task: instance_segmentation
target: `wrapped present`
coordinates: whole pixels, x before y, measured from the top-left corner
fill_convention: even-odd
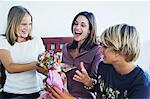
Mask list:
[[[49,50],[49,51],[44,52],[38,56],[38,66],[39,66],[43,68],[48,71],[50,68],[53,68],[54,65],[58,64],[57,62],[54,62],[59,59],[56,59],[58,56],[56,56],[58,54],[54,55],[54,51],[53,50]],[[62,55],[60,54],[61,56],[58,57],[62,57]],[[55,57],[54,57],[55,56]],[[54,58],[55,58],[55,59]],[[61,61],[61,60],[60,61]]]
[[[46,92],[47,93],[43,94],[44,95],[38,98],[39,99],[49,99],[48,97],[51,92],[50,90],[50,86],[54,86],[61,90],[63,92],[65,90],[67,90],[67,78],[64,72],[66,72],[70,70],[75,68],[75,67],[62,63],[62,53],[60,52],[55,53],[53,50],[48,50],[50,51],[47,51],[43,53],[38,56],[38,66],[39,66],[46,70],[47,72],[47,76],[45,80],[44,79],[45,83],[44,81],[46,88]]]

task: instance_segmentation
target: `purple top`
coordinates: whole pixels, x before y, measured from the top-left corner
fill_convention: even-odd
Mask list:
[[[77,57],[75,58],[72,57],[67,49],[67,46],[66,46],[62,49],[63,57],[63,62],[67,64],[75,66],[79,69],[80,69],[80,62],[84,62],[84,65],[87,71],[90,76],[94,76],[96,74],[97,70],[98,63],[99,63],[101,59],[101,55],[99,50],[100,48],[101,47],[97,45],[92,48],[88,50],[85,50],[81,49],[81,51]],[[68,89],[71,95],[75,96],[76,97],[84,98],[93,99],[93,97],[90,93],[90,92],[86,90],[83,86],[84,86],[83,84],[72,79],[75,73],[75,70],[77,69],[72,69],[74,70],[69,71],[66,73],[67,77],[67,81]]]

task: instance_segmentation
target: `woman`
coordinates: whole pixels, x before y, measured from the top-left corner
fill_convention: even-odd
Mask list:
[[[77,67],[78,69],[80,68],[79,66],[81,61],[84,62],[85,66],[86,69],[90,76],[92,76],[96,74],[97,68],[96,66],[99,62],[101,58],[101,55],[99,51],[100,47],[97,43],[96,34],[96,22],[93,13],[84,11],[79,13],[74,17],[71,28],[73,35],[73,39],[74,39],[72,43],[68,44],[64,47],[62,51],[63,55],[63,62],[70,65]],[[68,81],[67,83],[68,85],[68,89],[72,96],[79,98],[84,98],[93,99],[94,97],[92,96],[90,92],[84,89],[83,84],[80,83],[75,81],[72,79],[74,74],[75,74],[75,69],[66,73]]]
[[[40,96],[39,95],[40,87],[38,83],[36,68],[37,69],[36,63],[38,55],[44,51],[45,51],[45,49],[42,41],[40,38],[34,37],[31,36],[32,30],[32,22],[33,20],[31,15],[27,9],[21,6],[13,6],[10,10],[8,14],[6,31],[5,32],[4,36],[1,36],[0,39],[1,44],[0,45],[0,58],[5,68],[6,78],[3,91],[1,92],[0,97],[2,99],[8,99],[18,97],[23,97],[27,99],[35,99]]]

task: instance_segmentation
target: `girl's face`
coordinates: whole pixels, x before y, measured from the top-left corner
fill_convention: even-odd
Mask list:
[[[119,61],[119,57],[120,57],[119,53],[116,52],[111,48],[104,45],[102,45],[102,48],[101,46],[100,51],[103,57],[103,62],[109,64],[113,64]]]
[[[74,23],[73,28],[73,33],[75,42],[76,41],[83,41],[87,38],[90,33],[89,27],[89,23],[86,17],[84,16],[80,16],[82,15],[78,16]]]
[[[18,38],[24,38],[28,37],[28,36],[31,31],[32,25],[31,16],[27,14],[23,17],[23,18],[20,24],[17,28],[16,33],[18,36]]]

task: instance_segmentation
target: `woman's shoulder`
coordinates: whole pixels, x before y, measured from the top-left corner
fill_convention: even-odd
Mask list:
[[[99,52],[100,48],[100,45],[95,45],[90,49],[88,50],[94,52],[96,52],[94,53]]]
[[[66,45],[65,43],[62,49],[62,53],[66,53],[65,54],[68,52],[67,47],[68,45],[69,47],[70,43],[66,43]]]

